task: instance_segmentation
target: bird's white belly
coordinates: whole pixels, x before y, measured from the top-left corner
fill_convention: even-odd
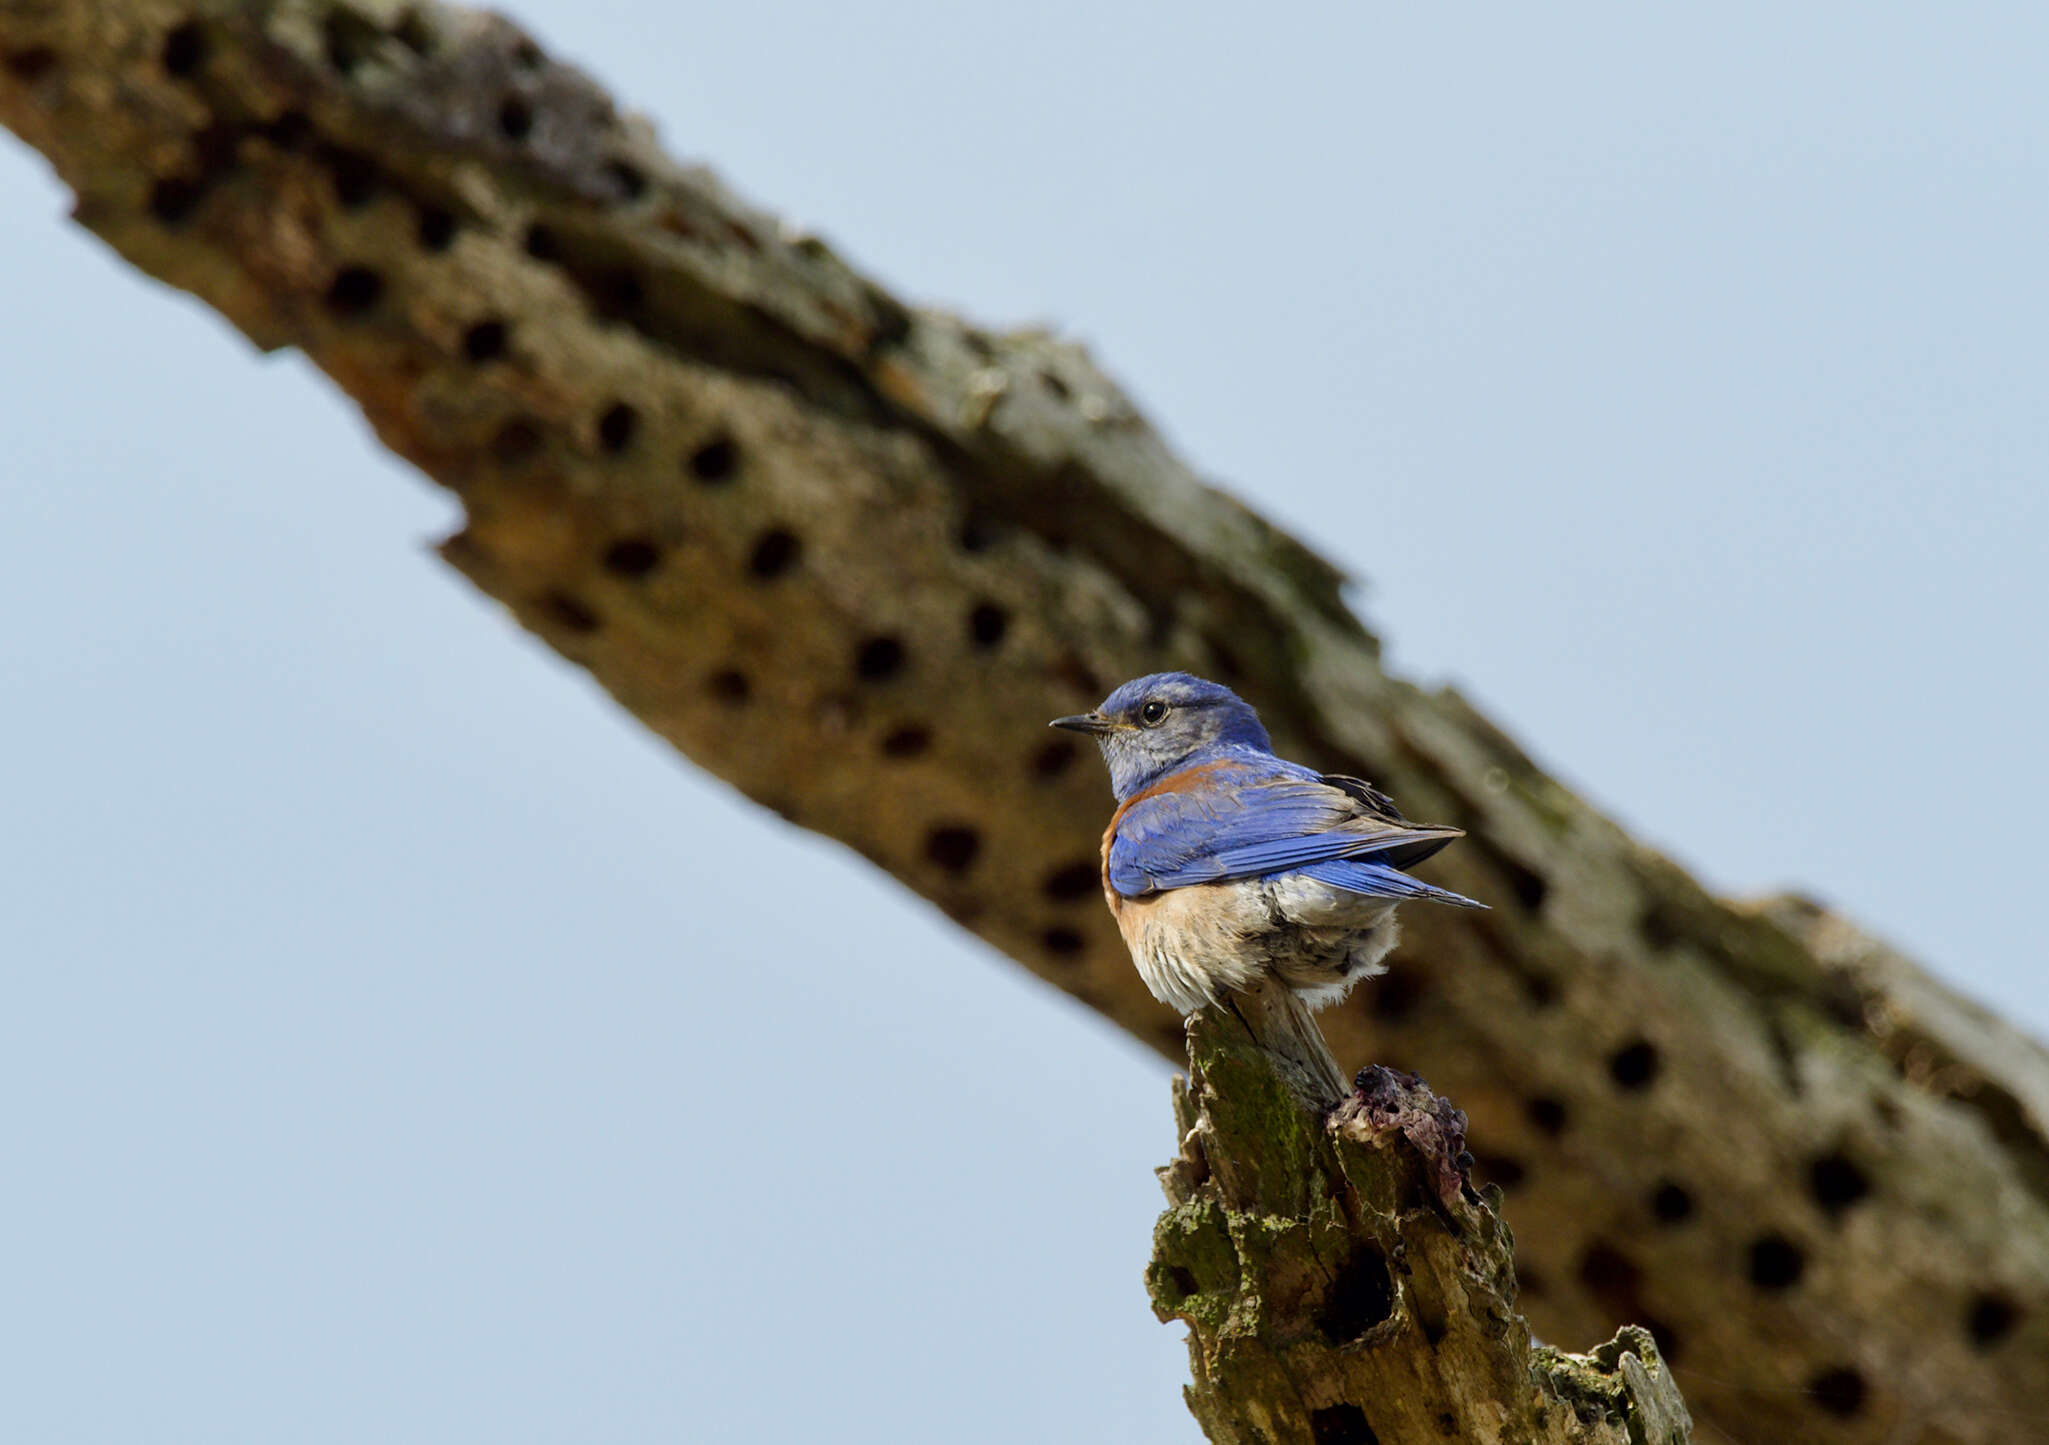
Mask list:
[[[1155,997],[1186,1015],[1214,1001],[1221,992],[1242,989],[1259,975],[1258,959],[1248,940],[1271,925],[1254,888],[1240,882],[1180,888],[1135,899],[1117,899],[1116,918],[1142,979]]]
[[[1223,993],[1245,989],[1263,975],[1275,975],[1317,1006],[1342,996],[1357,980],[1381,971],[1380,962],[1396,941],[1392,907],[1386,900],[1367,899],[1294,873],[1176,889],[1133,899],[1112,896],[1113,911],[1142,978],[1156,998],[1185,1014],[1216,1001]]]

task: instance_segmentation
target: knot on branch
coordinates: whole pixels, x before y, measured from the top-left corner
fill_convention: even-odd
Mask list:
[[[1468,1191],[1468,1174],[1473,1160],[1466,1148],[1467,1121],[1464,1112],[1431,1091],[1419,1075],[1373,1064],[1357,1073],[1351,1094],[1330,1113],[1330,1127],[1355,1141],[1374,1145],[1397,1134],[1417,1153],[1441,1201],[1448,1206]]]

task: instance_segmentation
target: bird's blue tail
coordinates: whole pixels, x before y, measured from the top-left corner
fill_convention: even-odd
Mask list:
[[[1483,904],[1459,894],[1427,884],[1381,862],[1357,858],[1324,861],[1303,866],[1300,872],[1327,884],[1369,897],[1433,902],[1468,908],[1485,908]]]

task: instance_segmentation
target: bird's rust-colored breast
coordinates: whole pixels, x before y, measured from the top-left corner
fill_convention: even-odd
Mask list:
[[[1109,822],[1102,839],[1100,871],[1103,889],[1113,916],[1120,916],[1127,901],[1112,885],[1109,874],[1111,851],[1124,818],[1138,804],[1156,796],[1189,791],[1202,787],[1216,774],[1235,766],[1227,760],[1218,760],[1192,766],[1172,773],[1133,795],[1118,806]]]

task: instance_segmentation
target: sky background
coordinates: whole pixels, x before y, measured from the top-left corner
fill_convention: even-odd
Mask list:
[[[686,767],[427,554],[453,505],[370,445],[358,417],[297,357],[263,359],[198,305],[131,274],[75,227],[42,161],[0,136],[0,678],[0,911],[9,945],[0,984],[0,1436],[25,1442],[1191,1441],[1179,1331],[1153,1322],[1140,1283],[1171,1129],[1163,1063],[834,847],[782,825]],[[1558,773],[1727,892],[1798,886],[1842,907],[2042,1036],[2049,1028],[2039,928],[2049,517],[2046,9],[1811,6],[1452,12],[1379,6],[763,4],[698,7],[559,0],[516,7],[552,52],[587,65],[666,137],[917,300],[1081,336],[1193,462],[1347,566],[1399,672],[1464,688]],[[821,895],[799,910],[769,885],[800,861]]]

